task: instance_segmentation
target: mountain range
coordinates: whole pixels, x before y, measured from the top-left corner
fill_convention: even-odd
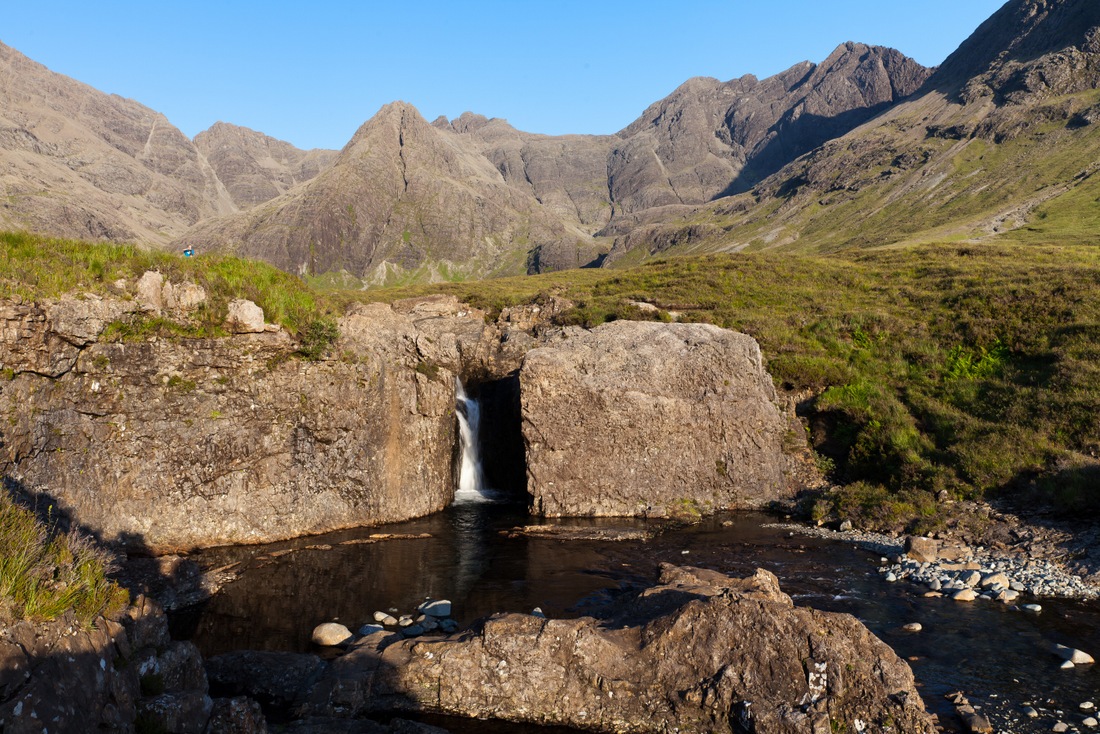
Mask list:
[[[489,277],[587,266],[629,264],[663,254],[771,248],[814,252],[940,239],[973,239],[1004,234],[1074,239],[1088,222],[1099,152],[1100,5],[1091,0],[1010,0],[936,69],[928,69],[893,49],[845,42],[821,63],[804,62],[770,78],[690,79],[614,135],[539,136],[473,113],[427,122],[411,104],[389,103],[361,127],[341,151],[304,151],[254,131],[220,122],[190,140],[162,115],[131,100],[107,94],[51,71],[0,43],[0,225],[68,237],[142,242],[153,246],[229,252],[264,260],[295,274],[372,285]]]

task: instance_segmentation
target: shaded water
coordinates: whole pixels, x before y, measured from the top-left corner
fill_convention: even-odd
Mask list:
[[[452,599],[455,618],[462,624],[494,612],[543,610],[549,617],[572,617],[622,591],[653,583],[659,562],[702,566],[741,576],[761,567],[774,572],[797,604],[854,614],[912,665],[926,703],[947,722],[952,714],[942,694],[961,689],[979,706],[1009,700],[1015,713],[1020,702],[1065,710],[1070,722],[1080,702],[1099,698],[1100,665],[1063,671],[1047,647],[1054,641],[1100,654],[1100,605],[1042,599],[1044,612],[1034,616],[998,604],[921,598],[915,586],[885,583],[877,572],[879,557],[835,541],[793,535],[768,525],[773,518],[756,512],[719,516],[689,527],[668,527],[648,541],[561,541],[550,538],[508,537],[503,531],[534,522],[516,505],[461,504],[428,518],[379,528],[361,529],[266,546],[210,550],[195,559],[209,567],[239,561],[244,572],[199,611],[173,617],[174,635],[193,639],[206,656],[241,648],[315,652],[308,639],[315,624],[336,619],[353,629],[371,620],[374,610],[410,612],[427,597]],[[569,520],[564,524],[660,528],[643,520]],[[429,533],[431,537],[358,542],[380,532],[399,534]],[[1021,721],[1012,731],[1049,730],[1051,721]],[[922,633],[905,633],[899,628],[907,622],[921,622]]]

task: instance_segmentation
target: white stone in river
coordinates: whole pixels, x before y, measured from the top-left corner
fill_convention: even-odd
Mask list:
[[[1042,607],[1038,604],[1029,604],[1023,606],[1022,609],[1030,612],[1037,613],[1041,611]]]
[[[1069,660],[1065,660],[1060,666],[1061,669],[1073,669],[1075,666],[1073,662]]]
[[[885,580],[885,581],[890,582],[896,582],[897,580],[897,576],[892,572],[891,572],[886,575]]]
[[[419,611],[426,615],[438,618],[445,618],[450,616],[452,609],[452,603],[448,600],[440,600],[436,601],[428,601],[422,604],[418,608]]]
[[[1052,649],[1053,652],[1063,658],[1063,659],[1076,665],[1081,664],[1091,664],[1095,662],[1092,656],[1080,650],[1063,645],[1055,644]]]
[[[328,622],[317,626],[314,630],[311,638],[313,643],[324,646],[336,646],[345,644],[351,641],[353,636],[348,628],[341,624],[333,622]]]
[[[952,599],[960,601],[973,601],[977,596],[975,592],[971,589],[967,588],[958,591],[953,594]]]
[[[1094,708],[1094,703],[1090,701],[1086,701],[1080,704],[1079,703],[1079,708],[1083,710],[1090,710]]]
[[[1060,733],[1065,732],[1069,729],[1068,725],[1063,722],[1059,721],[1053,726],[1052,730],[1057,733],[1062,734]]]
[[[377,622],[381,622],[389,616],[386,612],[380,611],[376,611],[373,615],[373,619]]]
[[[1093,717],[1086,717],[1082,722],[1083,725],[1089,727],[1097,727],[1098,723],[1097,719]]]
[[[938,591],[943,587],[939,579],[935,579],[930,583],[929,588],[933,591]]]
[[[914,632],[918,632],[922,630],[922,624],[915,622],[905,624],[902,629],[906,631]]]
[[[1024,706],[1022,710],[1025,715],[1031,718],[1036,718],[1040,715],[1037,710],[1031,706]]]

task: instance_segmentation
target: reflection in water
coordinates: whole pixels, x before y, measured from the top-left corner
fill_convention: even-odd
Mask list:
[[[579,616],[609,597],[652,582],[660,562],[695,565],[744,576],[761,566],[777,574],[785,591],[800,605],[853,614],[912,664],[927,705],[946,719],[952,714],[941,694],[961,688],[973,698],[995,695],[1001,700],[1057,703],[1073,709],[1100,691],[1100,665],[1062,671],[1047,649],[1054,641],[1097,654],[1100,649],[1100,605],[1044,599],[1041,615],[1024,614],[1000,604],[921,598],[913,586],[883,583],[877,571],[878,557],[841,543],[797,536],[764,525],[772,519],[752,512],[713,518],[692,526],[666,529],[648,541],[562,541],[547,537],[510,536],[502,531],[533,522],[518,505],[464,504],[430,517],[384,528],[388,534],[430,533],[432,537],[365,542],[378,528],[349,531],[263,547],[210,550],[196,559],[211,567],[239,560],[245,572],[194,616],[175,618],[175,634],[192,638],[206,656],[241,648],[310,651],[309,634],[317,623],[337,619],[353,629],[369,620],[376,609],[410,612],[427,597],[452,599],[455,618],[462,623],[499,611],[529,611],[538,605],[551,617]],[[584,519],[566,523],[643,527],[645,521]],[[901,625],[920,621],[923,633],[903,633]]]

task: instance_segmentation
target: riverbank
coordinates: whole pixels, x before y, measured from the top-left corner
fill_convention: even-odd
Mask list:
[[[786,522],[774,525],[793,533],[851,543],[883,558],[879,571],[884,579],[892,581],[906,580],[927,586],[931,593],[948,593],[948,581],[960,578],[964,572],[978,572],[984,577],[999,573],[1007,577],[1005,588],[1039,599],[1046,597],[1087,600],[1100,599],[1100,532],[1093,523],[1076,523],[1039,517],[1029,523],[1012,511],[999,510],[987,504],[970,502],[959,510],[979,519],[984,527],[981,534],[966,533],[961,537],[947,533],[934,533],[931,540],[948,545],[952,551],[948,557],[934,559],[905,556],[906,536],[861,530],[842,525],[843,529]]]

